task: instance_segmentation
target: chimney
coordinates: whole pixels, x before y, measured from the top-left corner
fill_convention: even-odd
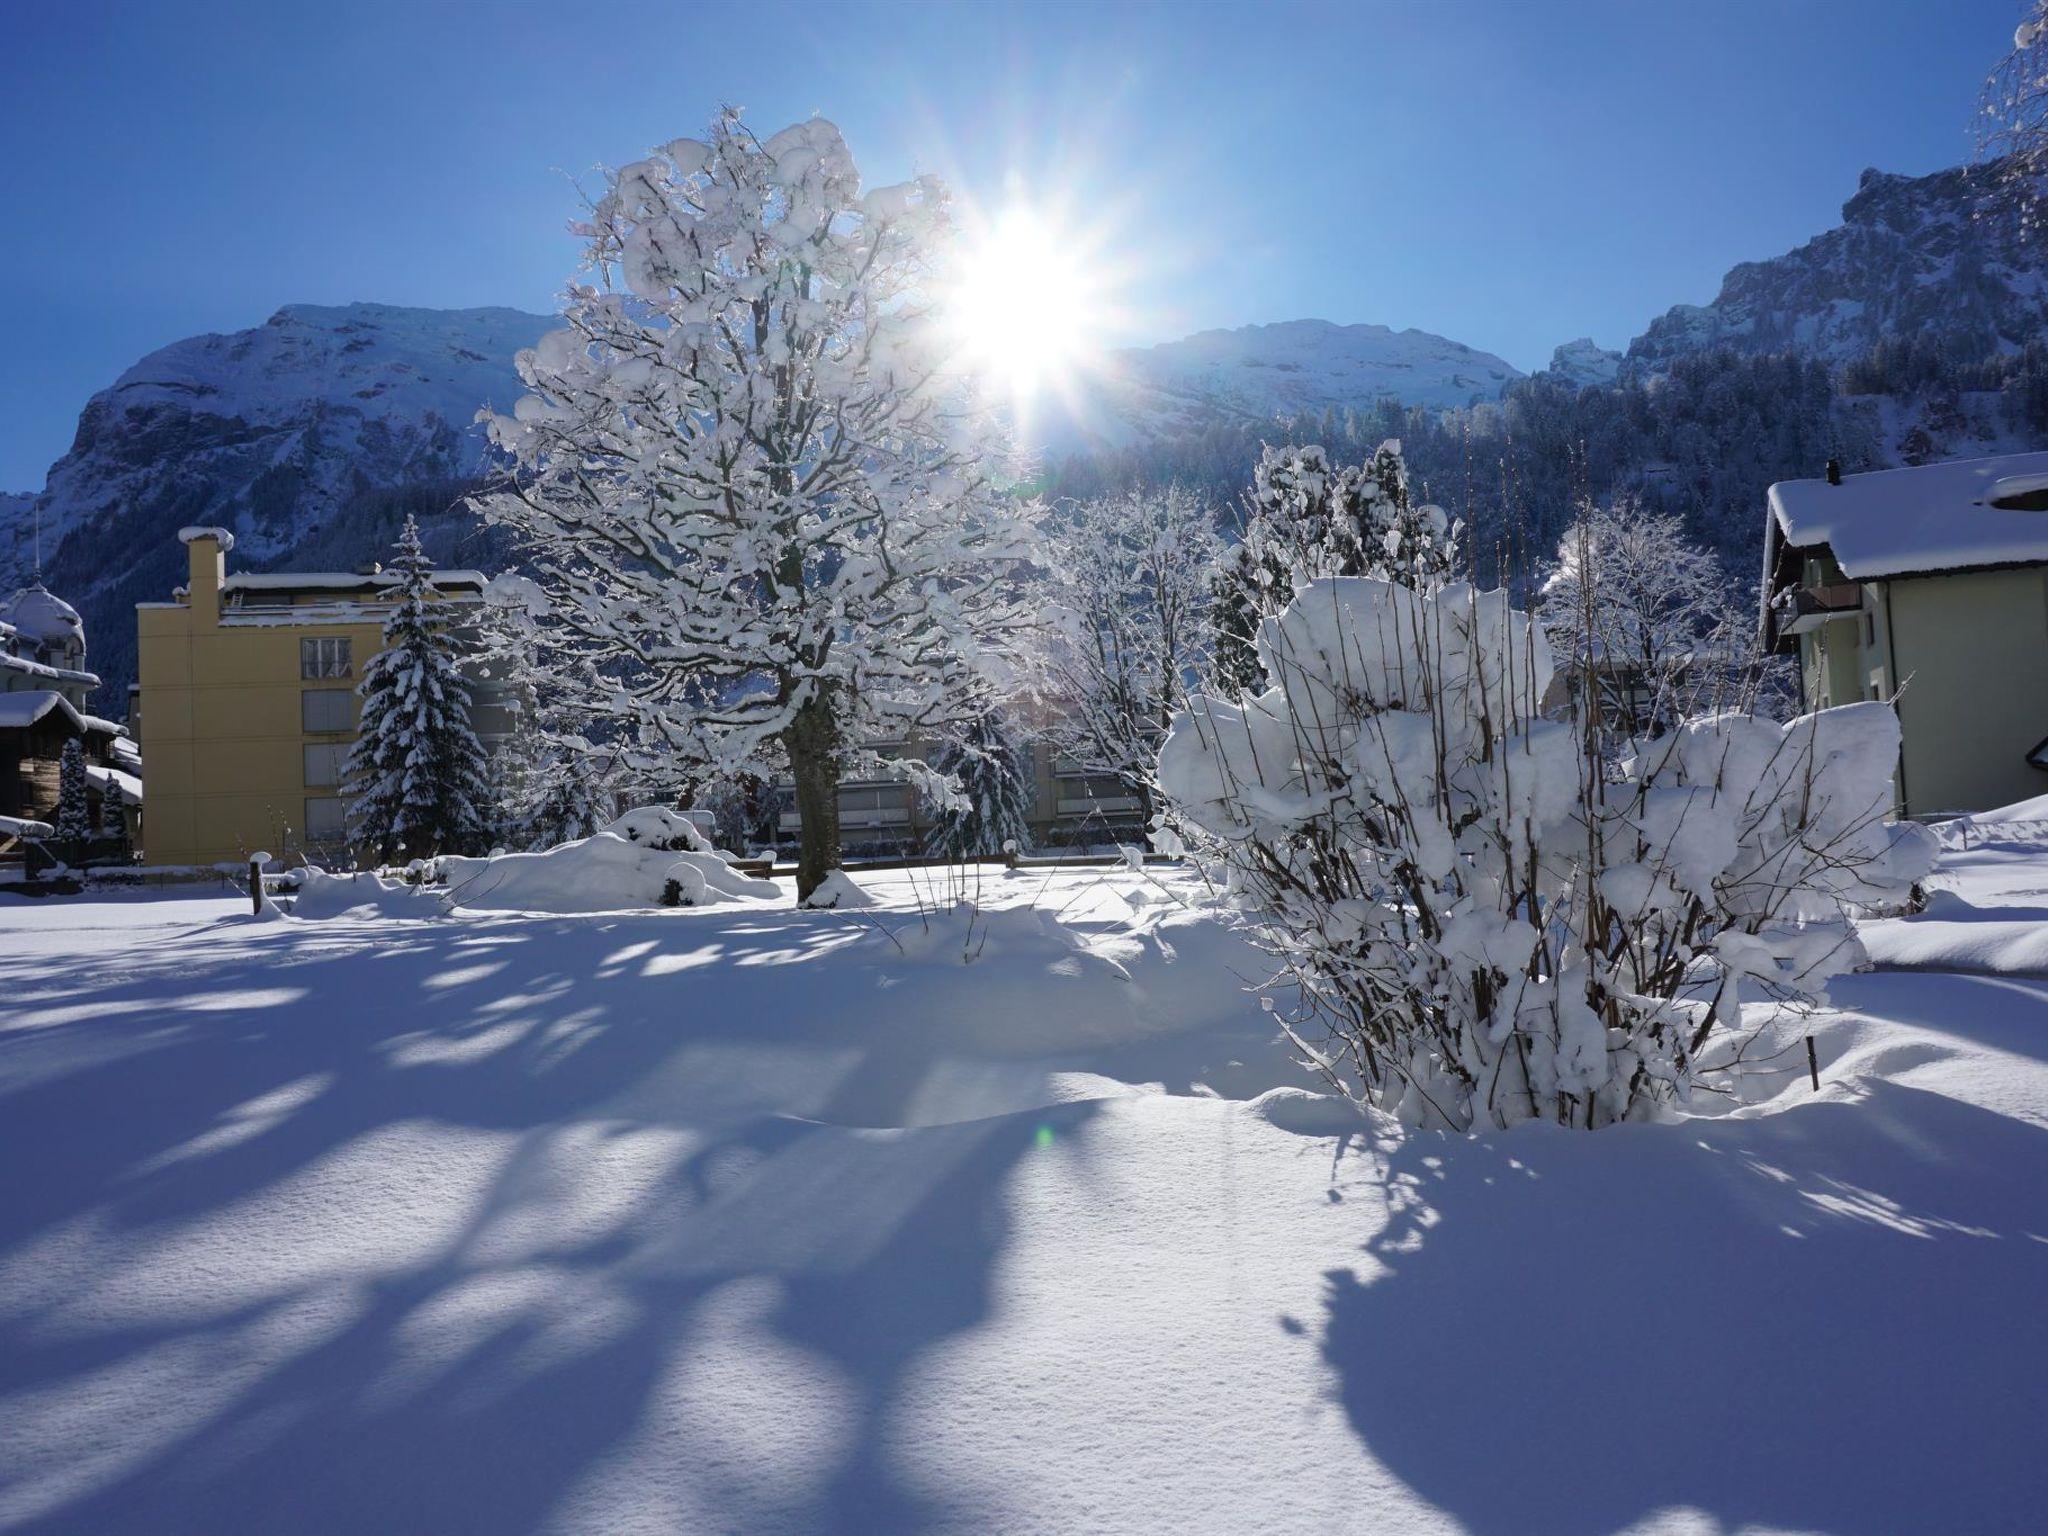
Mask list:
[[[1826,475],[1827,483],[1832,486],[1838,486],[1842,484],[1842,474],[1839,459],[1829,458],[1826,464]]]
[[[188,527],[180,531],[179,538],[188,548],[188,601],[197,622],[210,626],[217,623],[220,615],[221,589],[225,576],[225,554],[232,549],[234,541],[232,533],[221,527]]]

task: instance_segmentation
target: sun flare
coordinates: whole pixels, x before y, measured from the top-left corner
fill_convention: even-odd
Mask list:
[[[1104,316],[1101,294],[1091,279],[1082,242],[1036,211],[1020,207],[1007,210],[970,239],[950,304],[953,329],[966,365],[1025,399],[1068,383],[1098,347]]]

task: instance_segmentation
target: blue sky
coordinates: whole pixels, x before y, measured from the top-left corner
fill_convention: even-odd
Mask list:
[[[1581,333],[1619,347],[1672,302],[1709,300],[1729,264],[1786,250],[1835,222],[1863,166],[1920,174],[1967,158],[1976,86],[2010,39],[2020,0],[1692,0],[1669,4],[1518,0],[1283,5],[479,4],[166,5],[7,0],[9,44],[0,54],[0,301],[12,343],[0,360],[0,489],[38,489],[89,395],[150,349],[194,332],[250,327],[288,301],[548,307],[575,263],[572,177],[701,127],[723,99],[768,129],[819,112],[841,124],[870,182],[936,169],[980,203],[1063,201],[1140,274],[1119,341],[1161,341],[1203,327],[1314,316],[1430,329],[1532,368]]]

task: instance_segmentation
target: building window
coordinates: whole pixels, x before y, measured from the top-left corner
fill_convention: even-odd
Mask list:
[[[352,691],[339,689],[302,690],[302,728],[308,734],[347,732],[355,728],[354,697]]]
[[[341,784],[349,748],[343,743],[321,742],[307,744],[303,747],[304,767],[304,783],[307,788],[331,788]]]
[[[352,676],[351,641],[349,637],[323,637],[319,638],[302,638],[300,643],[302,680],[346,679]]]
[[[346,836],[346,818],[342,799],[336,797],[309,797],[305,800],[304,833],[308,840],[338,840]]]

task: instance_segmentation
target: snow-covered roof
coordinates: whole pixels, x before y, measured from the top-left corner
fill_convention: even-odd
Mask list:
[[[127,772],[111,767],[88,764],[85,769],[88,781],[105,795],[111,791],[126,805],[141,805],[143,796],[143,787],[141,779]]]
[[[188,545],[198,540],[209,538],[216,540],[223,553],[231,552],[235,542],[233,533],[224,527],[203,525],[181,527],[178,534],[180,542]]]
[[[62,710],[79,730],[126,737],[126,728],[116,722],[80,712],[57,690],[42,689],[29,691],[0,693],[0,729],[22,729],[33,725],[53,710]]]
[[[80,723],[78,712],[55,690],[44,689],[0,694],[0,728],[25,728],[34,724],[54,709],[62,709],[71,716],[74,723]]]
[[[30,644],[43,645],[74,639],[82,648],[84,641],[82,621],[76,609],[50,592],[40,582],[16,591],[0,614],[0,618]]]
[[[284,572],[239,574],[227,577],[222,584],[223,593],[291,591],[370,591],[395,587],[402,578],[394,570],[374,573],[325,572]],[[429,580],[437,587],[482,589],[489,579],[479,570],[451,569],[432,572]]]
[[[1769,510],[1784,544],[1796,549],[1827,545],[1846,576],[1854,580],[2010,565],[2048,563],[2048,513],[1994,507],[1993,494],[2003,497],[2048,473],[2048,451],[1848,475],[1836,486],[1821,478],[1779,482],[1768,489]]]
[[[95,688],[101,680],[96,674],[85,671],[51,666],[31,658],[0,651],[0,668],[32,676],[61,680]]]

